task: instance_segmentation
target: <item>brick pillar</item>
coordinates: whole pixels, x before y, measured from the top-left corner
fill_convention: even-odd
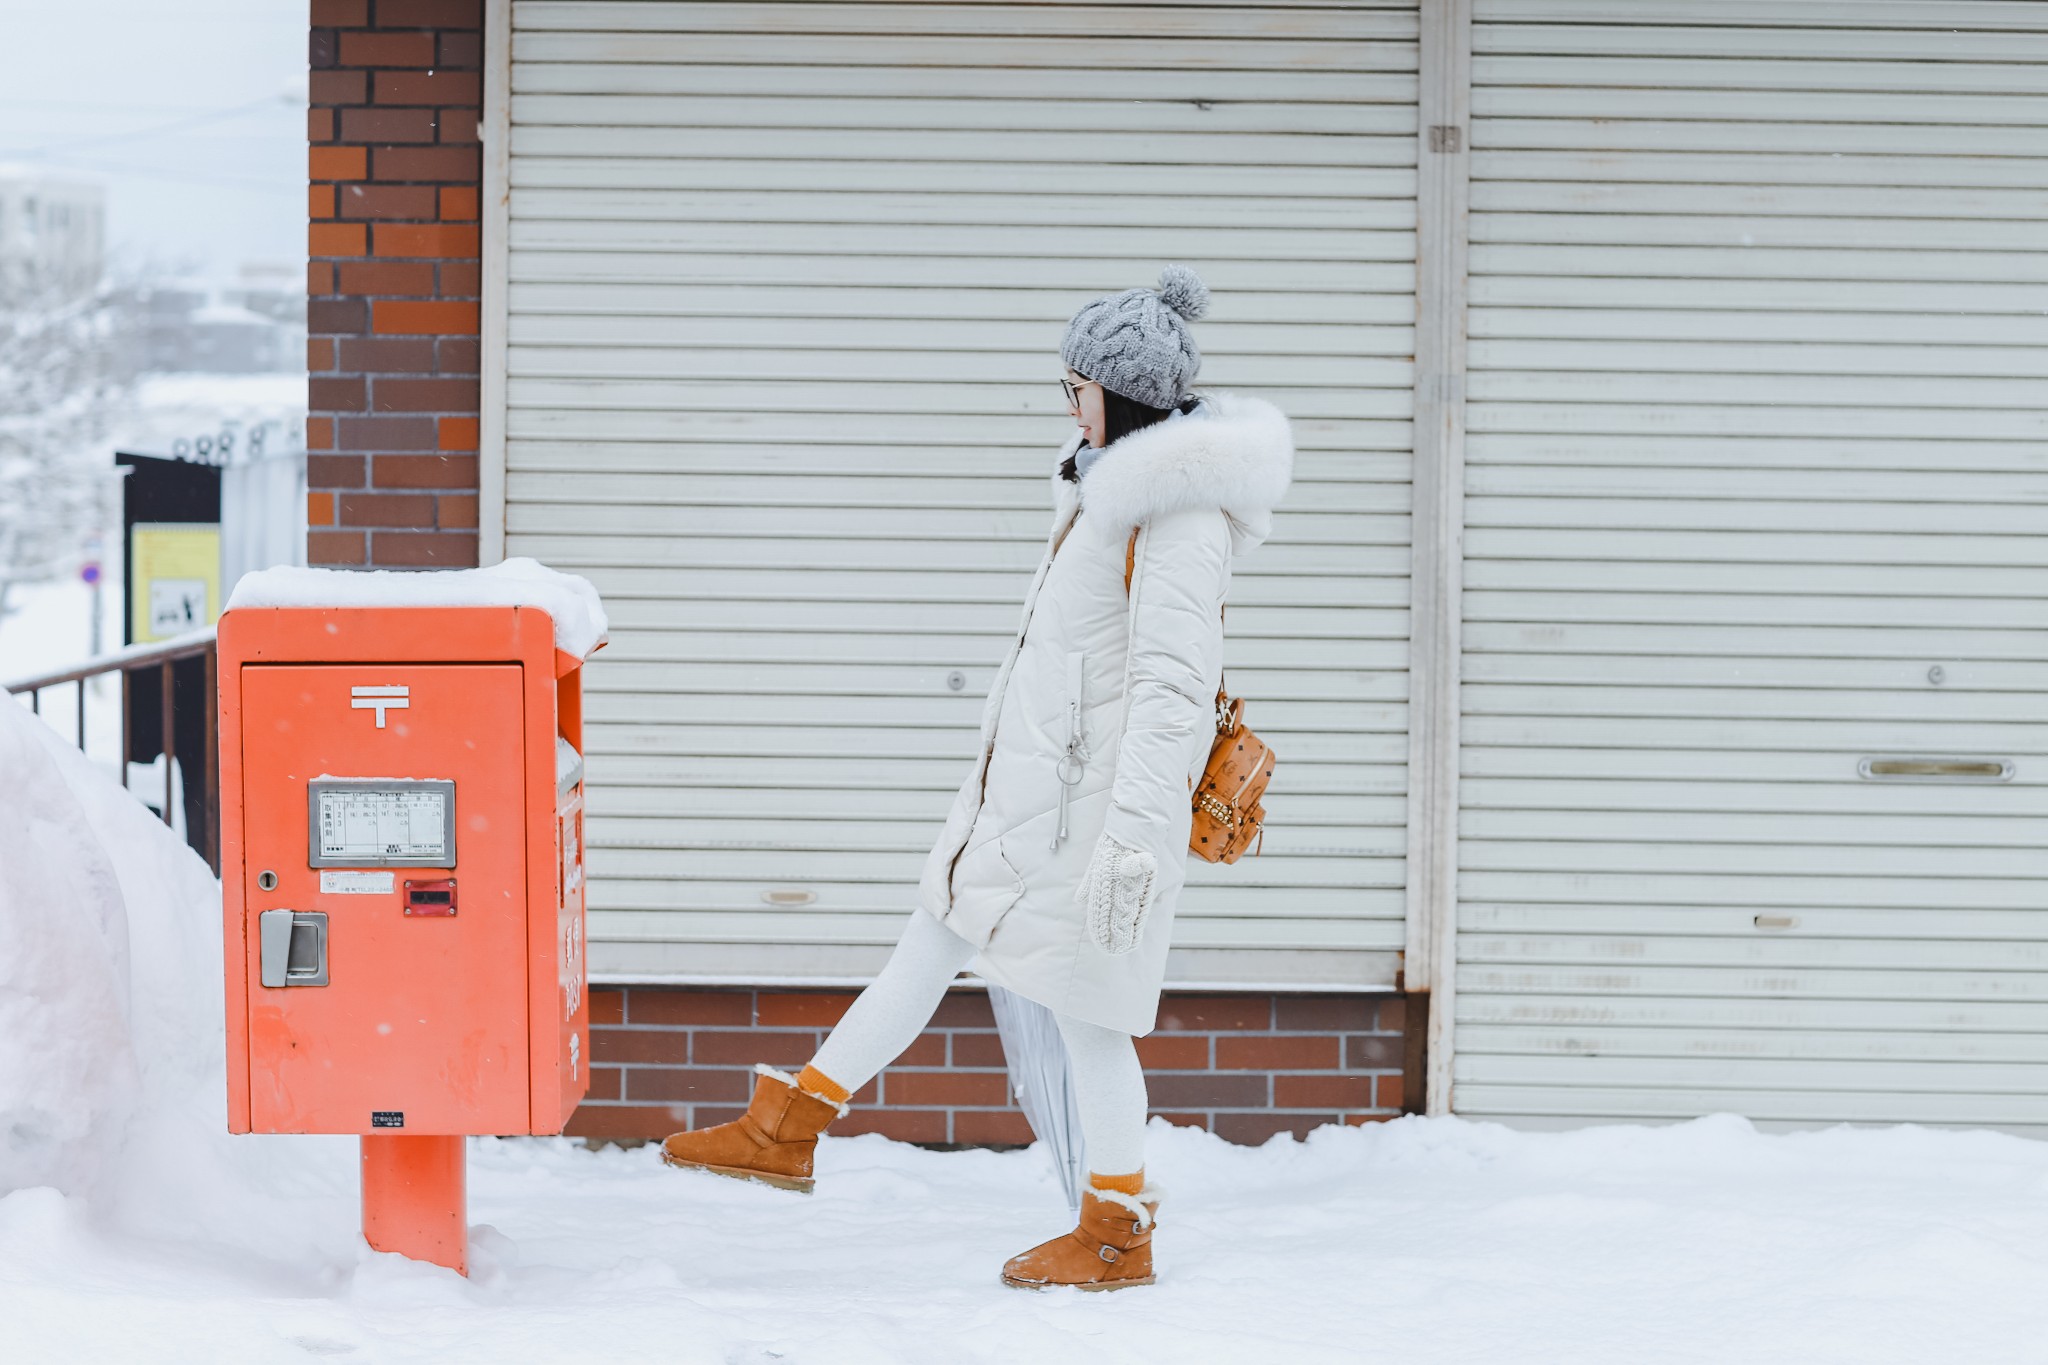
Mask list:
[[[412,568],[467,567],[477,564],[479,380],[482,0],[313,0],[310,38],[308,340],[309,561],[315,565]]]

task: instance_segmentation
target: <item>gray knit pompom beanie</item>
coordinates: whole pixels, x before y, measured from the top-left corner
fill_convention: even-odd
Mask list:
[[[1070,321],[1062,347],[1062,358],[1076,373],[1128,398],[1154,408],[1175,408],[1187,395],[1202,360],[1187,323],[1200,319],[1208,311],[1209,291],[1192,269],[1175,263],[1163,269],[1156,289],[1133,289],[1099,298],[1083,307]]]

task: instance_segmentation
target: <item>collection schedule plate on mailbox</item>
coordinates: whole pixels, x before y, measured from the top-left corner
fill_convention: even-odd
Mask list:
[[[455,867],[455,782],[446,780],[320,778],[308,782],[308,845],[310,867]]]

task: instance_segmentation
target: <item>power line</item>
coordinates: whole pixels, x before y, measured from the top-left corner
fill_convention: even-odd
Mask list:
[[[0,151],[0,159],[43,159],[54,152],[153,138],[229,120],[260,110],[296,103],[296,95],[279,94],[244,103],[203,112],[145,128],[73,139],[10,151]]]
[[[215,186],[299,197],[305,193],[303,183],[296,179],[285,181],[273,178],[193,171],[182,171],[94,158],[43,158],[40,163],[57,168],[155,179],[186,184]]]
[[[184,113],[193,111],[193,105],[186,103],[106,101],[102,100],[66,100],[37,97],[12,97],[0,96],[0,105],[98,110],[133,110],[157,113],[165,112]]]

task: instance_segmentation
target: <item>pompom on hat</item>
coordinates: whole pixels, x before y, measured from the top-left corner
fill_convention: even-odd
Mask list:
[[[1095,299],[1076,313],[1070,322],[1062,345],[1062,360],[1077,373],[1123,396],[1154,408],[1174,408],[1186,397],[1202,361],[1188,324],[1205,316],[1211,299],[1207,288],[1191,268],[1173,263],[1163,268],[1156,289],[1133,289]]]

